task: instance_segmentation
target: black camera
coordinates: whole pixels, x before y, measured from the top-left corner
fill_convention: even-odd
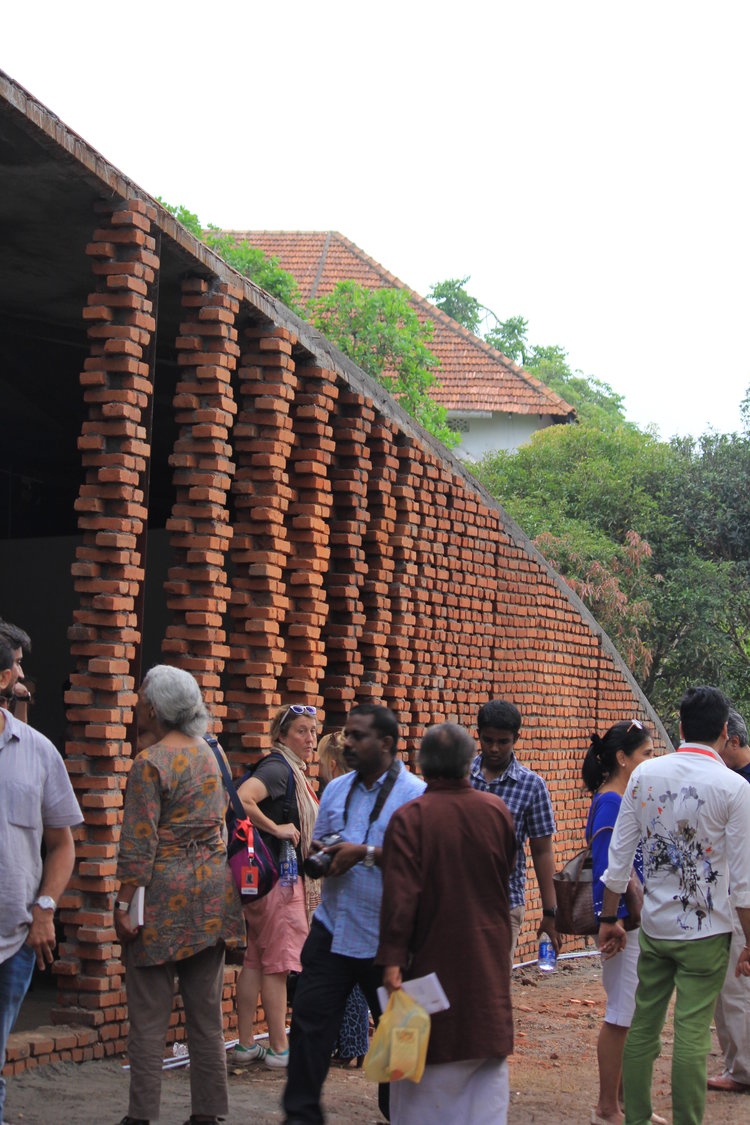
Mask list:
[[[317,851],[308,855],[303,864],[304,872],[312,878],[323,878],[328,874],[333,858],[331,854],[321,851]],[[327,847],[343,842],[343,837],[337,833],[331,833],[322,837],[318,842]]]

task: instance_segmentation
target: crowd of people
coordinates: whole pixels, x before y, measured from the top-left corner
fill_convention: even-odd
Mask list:
[[[525,909],[527,841],[543,905],[537,934],[561,951],[556,919],[553,807],[544,779],[516,758],[523,717],[511,702],[494,698],[478,709],[477,736],[450,721],[426,729],[413,773],[400,757],[401,730],[392,710],[371,701],[350,708],[343,731],[331,732],[319,745],[316,707],[294,701],[272,715],[267,754],[237,782],[236,793],[247,821],[264,840],[282,876],[262,897],[241,898],[227,859],[228,764],[222,748],[208,737],[209,719],[197,681],[182,669],[159,664],[147,673],[137,695],[137,747],[125,793],[113,921],[122,948],[129,1016],[130,1097],[121,1125],[146,1125],[159,1117],[163,1053],[178,979],[190,1058],[191,1114],[187,1125],[212,1125],[228,1113],[228,1090],[222,994],[226,952],[236,950],[243,960],[236,991],[239,1040],[229,1055],[231,1068],[263,1065],[285,1072],[283,1108],[287,1125],[323,1122],[322,1091],[332,1059],[361,1066],[371,1026],[382,1018],[378,987],[392,995],[409,981],[436,973],[448,1005],[433,1014],[423,1079],[380,1085],[377,1098],[383,1117],[395,1123],[506,1122],[509,1102],[507,1060],[513,1049],[511,970]],[[750,1093],[750,750],[745,723],[715,687],[688,690],[680,705],[681,742],[675,754],[655,755],[652,731],[639,719],[624,719],[592,739],[582,761],[582,779],[592,796],[584,830],[593,854],[594,904],[607,1006],[598,1042],[599,1096],[589,1118],[594,1125],[659,1125],[651,1103],[651,1076],[670,999],[676,990],[672,1088],[674,1125],[700,1125],[707,1089]],[[52,744],[29,725],[22,659],[31,642],[24,631],[0,622],[0,815],[3,916],[0,926],[0,1062],[34,967],[53,960],[55,906],[71,876],[75,859],[72,829],[83,820],[63,760]],[[706,1075],[713,1012],[725,1063],[721,1075]],[[259,999],[267,1027],[267,1042],[254,1037]],[[633,880],[640,891],[637,911],[627,890]],[[0,1078],[0,1123],[6,1087]]]

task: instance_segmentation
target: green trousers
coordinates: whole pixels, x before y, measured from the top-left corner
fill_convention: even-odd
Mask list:
[[[649,938],[641,928],[635,1013],[626,1041],[623,1059],[623,1085],[625,1105],[625,1125],[648,1125],[652,1113],[651,1092],[653,1064],[661,1049],[661,1034],[672,994],[676,990],[672,1071],[672,1093],[673,1125],[701,1125],[705,1111],[707,1057],[711,1047],[710,1029],[716,999],[724,981],[729,955],[730,933],[692,940],[664,940]]]

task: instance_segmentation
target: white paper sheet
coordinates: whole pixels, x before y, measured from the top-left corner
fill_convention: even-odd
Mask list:
[[[449,1009],[450,1004],[435,972],[426,976],[403,982],[403,989],[409,996],[423,1007],[428,1014],[430,1014]],[[388,1002],[388,992],[382,985],[377,991],[378,999],[384,1012]]]
[[[130,907],[128,912],[131,923],[134,927],[139,927],[144,925],[144,912],[145,890],[144,886],[138,886],[130,902]]]

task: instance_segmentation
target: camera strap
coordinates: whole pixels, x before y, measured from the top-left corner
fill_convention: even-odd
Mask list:
[[[394,786],[401,769],[401,762],[395,755],[385,779],[381,787],[369,816],[367,831],[362,843],[367,843],[371,827],[377,821],[388,798]],[[346,827],[350,804],[355,787],[360,779],[356,772],[354,778],[347,794],[343,815],[343,822]]]

